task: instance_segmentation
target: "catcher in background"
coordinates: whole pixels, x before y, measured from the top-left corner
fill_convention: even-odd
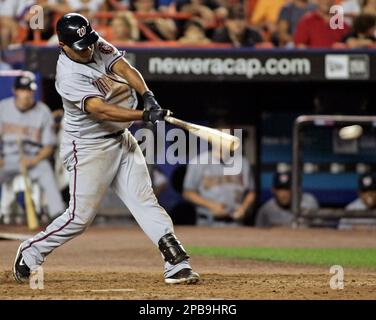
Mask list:
[[[109,187],[113,189],[129,209],[145,233],[159,249],[165,261],[164,276],[166,283],[196,283],[199,279],[199,275],[193,271],[188,262],[189,256],[175,235],[171,219],[164,209],[160,206],[152,190],[151,181],[143,154],[136,140],[127,129],[136,120],[153,123],[164,120],[169,111],[161,108],[145,83],[141,74],[126,61],[121,53],[112,45],[101,38],[92,28],[88,20],[80,14],[69,13],[59,19],[56,27],[61,49],[57,65],[56,80],[55,86],[62,98],[64,110],[64,130],[60,154],[69,173],[70,199],[69,208],[43,231],[21,244],[16,255],[13,271],[14,278],[19,282],[27,281],[31,272],[35,270],[44,262],[47,255],[60,246],[84,232],[94,219],[101,201]],[[145,110],[134,110],[137,105],[136,90],[143,98]]]

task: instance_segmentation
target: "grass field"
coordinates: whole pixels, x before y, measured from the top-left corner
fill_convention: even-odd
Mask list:
[[[344,267],[364,268],[376,270],[376,248],[273,248],[251,247],[247,248],[243,247],[239,248],[229,247],[203,247],[191,246],[188,249],[191,254],[209,257],[233,258],[259,260],[264,261],[281,262],[302,264],[315,265],[324,265],[329,266],[336,265],[340,265]]]

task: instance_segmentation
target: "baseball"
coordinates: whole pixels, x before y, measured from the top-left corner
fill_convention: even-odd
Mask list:
[[[363,132],[363,128],[359,125],[350,125],[352,126],[347,126],[340,129],[339,134],[340,138],[344,140],[350,140],[359,138],[362,134]]]

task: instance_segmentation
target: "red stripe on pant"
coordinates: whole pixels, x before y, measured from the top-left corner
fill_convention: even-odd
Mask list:
[[[75,216],[76,204],[76,189],[77,169],[77,165],[78,163],[76,146],[75,141],[72,141],[73,146],[73,150],[75,162],[74,169],[74,176],[73,197],[73,206],[72,215],[70,219],[61,227],[58,229],[51,232],[39,239],[33,241],[27,246],[21,250],[21,253],[25,250],[30,248],[32,245],[36,243],[44,240],[53,234],[58,232],[64,229],[70,222],[74,220]]]

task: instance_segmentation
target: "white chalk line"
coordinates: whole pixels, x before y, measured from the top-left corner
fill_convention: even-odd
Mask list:
[[[71,290],[74,292],[133,292],[137,290],[135,289],[126,288],[124,289],[91,289],[75,290]]]

